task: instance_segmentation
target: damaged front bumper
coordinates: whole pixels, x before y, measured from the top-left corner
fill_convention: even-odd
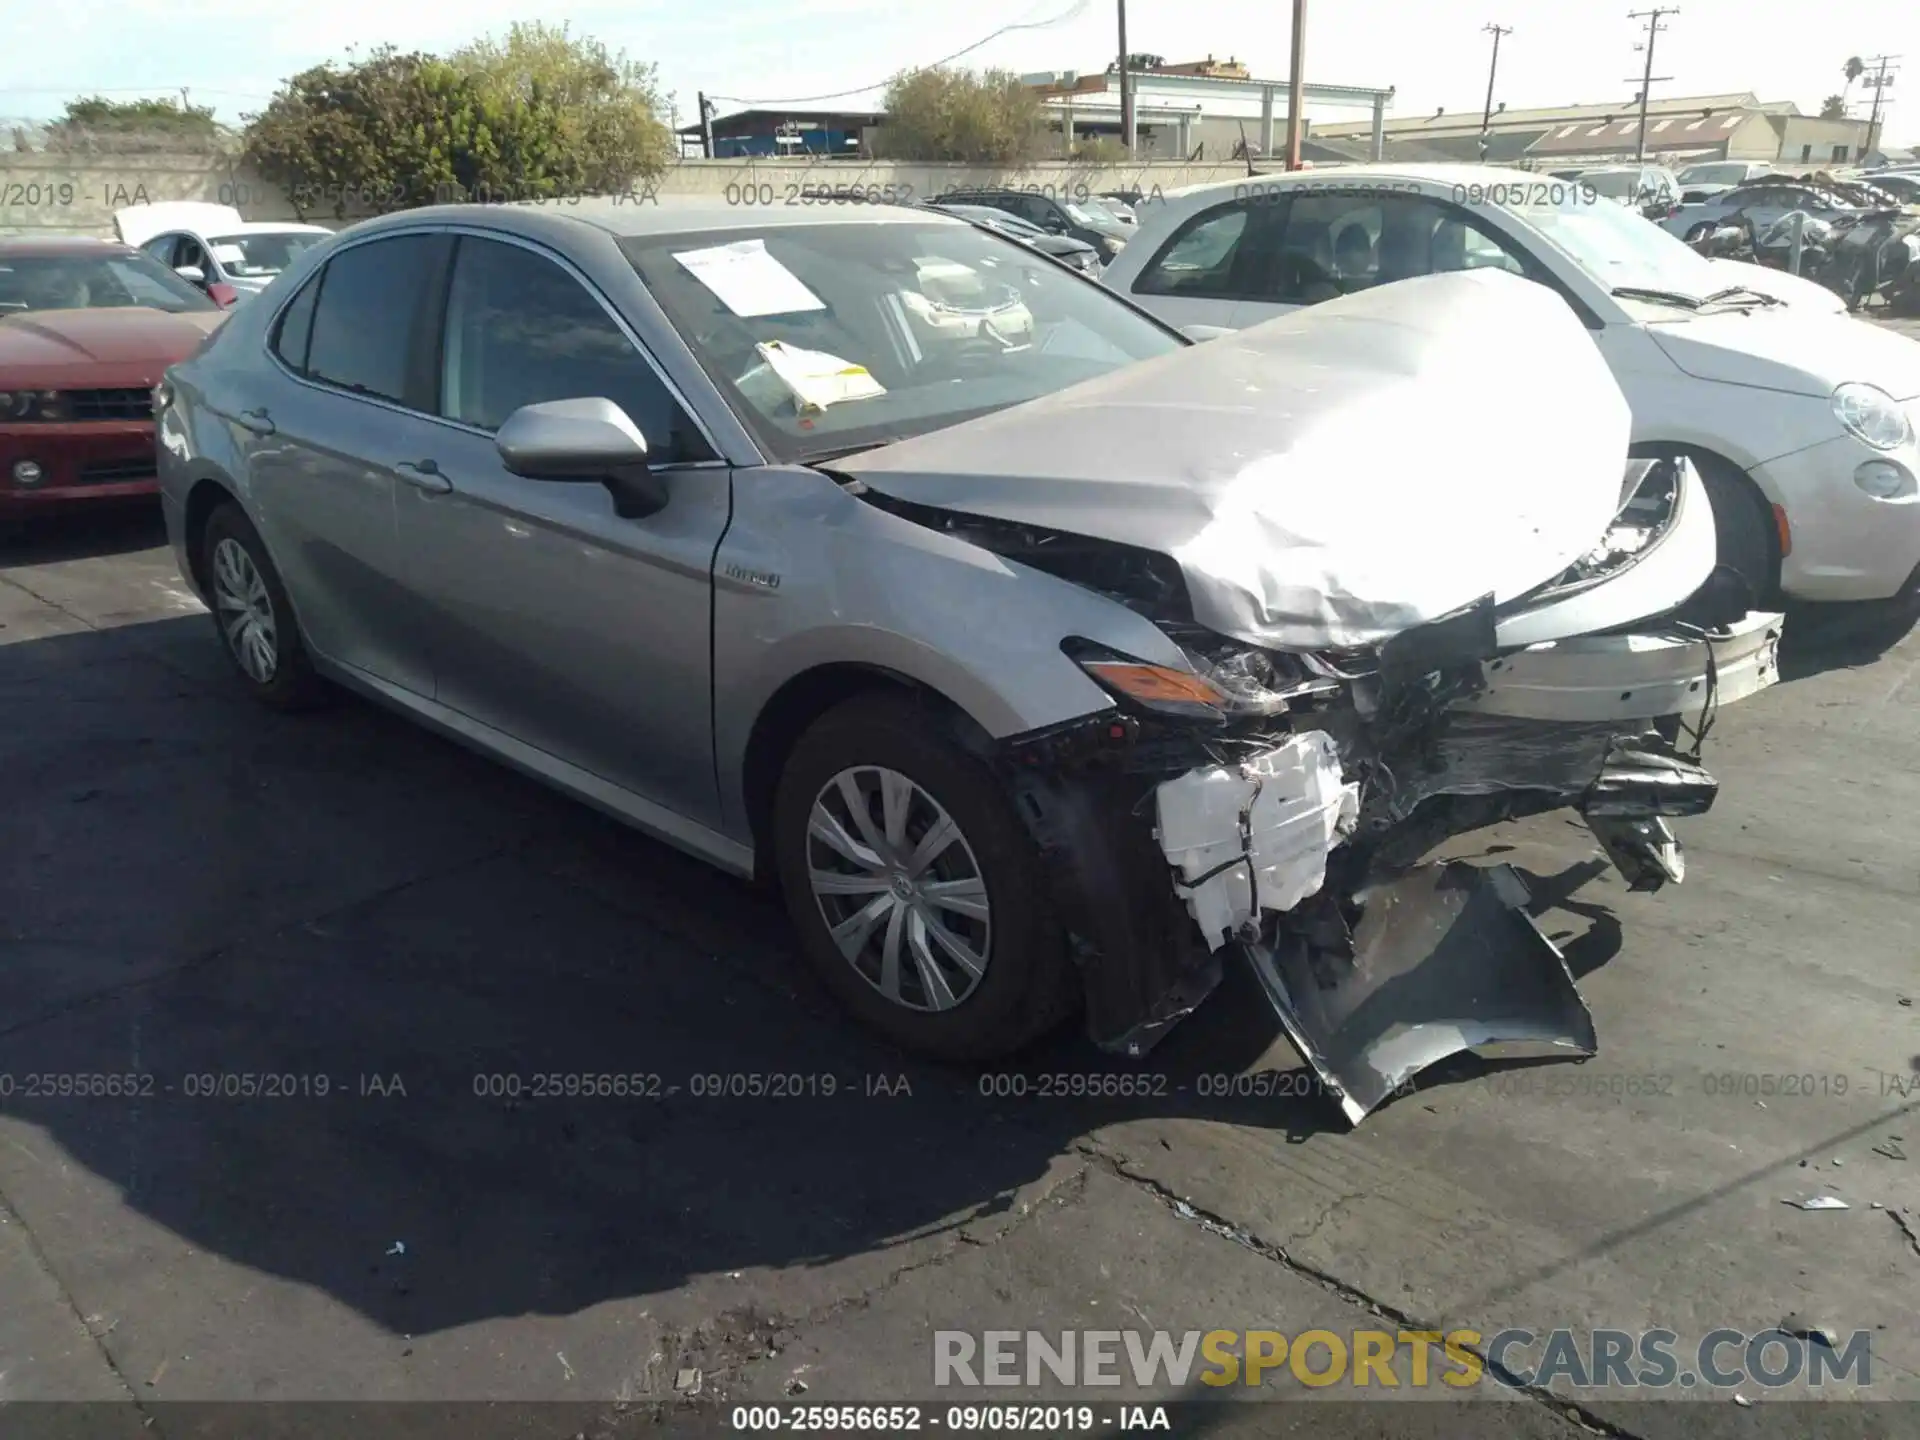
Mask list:
[[[1532,922],[1522,877],[1510,869],[1424,863],[1438,843],[1500,821],[1571,807],[1634,889],[1653,890],[1684,878],[1683,857],[1667,821],[1708,810],[1718,790],[1697,752],[1716,710],[1774,682],[1781,617],[1754,613],[1709,631],[1669,620],[1644,631],[1541,644],[1474,662],[1451,654],[1446,684],[1408,681],[1416,702],[1376,686],[1369,704],[1353,706],[1351,693],[1272,725],[1264,741],[1178,769],[1182,744],[1126,718],[1022,745],[1024,808],[1051,859],[1085,969],[1091,1034],[1103,1047],[1141,1056],[1215,988],[1226,956],[1248,964],[1290,1039],[1355,1123],[1434,1062],[1472,1046],[1520,1042],[1575,1056],[1595,1052],[1594,1026],[1560,951]],[[1456,648],[1461,627],[1436,627],[1436,644]],[[1104,768],[1073,747],[1125,755]]]

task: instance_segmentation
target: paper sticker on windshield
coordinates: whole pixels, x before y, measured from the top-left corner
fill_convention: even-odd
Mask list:
[[[242,265],[247,261],[243,247],[237,244],[215,244],[210,247],[213,258],[222,264],[227,266]]]
[[[749,318],[826,309],[825,304],[807,288],[801,280],[766,249],[763,240],[755,239],[689,252],[676,252],[674,258],[708,289],[736,316]]]

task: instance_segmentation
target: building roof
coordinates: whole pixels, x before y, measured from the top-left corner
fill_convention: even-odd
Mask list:
[[[1524,129],[1544,132],[1558,125],[1587,121],[1595,123],[1609,119],[1638,118],[1638,101],[1623,99],[1612,102],[1517,110],[1509,108],[1494,112],[1488,126],[1494,131]],[[1700,96],[1654,97],[1648,104],[1649,117],[1707,111],[1795,113],[1791,102],[1775,102],[1763,105],[1751,91],[1742,93]],[[1384,124],[1387,134],[1446,133],[1478,134],[1481,128],[1481,110],[1476,108],[1418,116],[1389,116]],[[1370,120],[1315,127],[1322,133],[1358,134],[1371,132]]]
[[[1725,142],[1736,129],[1758,117],[1757,112],[1735,110],[1710,115],[1679,113],[1658,116],[1648,113],[1646,140],[1647,148],[1665,150],[1709,147]],[[1599,154],[1638,148],[1640,122],[1637,113],[1625,118],[1609,121],[1567,123],[1553,128],[1532,145],[1529,153],[1536,156]]]
[[[875,125],[885,119],[885,112],[879,111],[840,109],[812,109],[805,107],[755,107],[714,117],[711,123],[716,129],[763,121],[779,122],[808,120],[819,121],[835,120],[856,122],[862,125]],[[703,130],[698,121],[678,128],[677,135],[699,137]]]

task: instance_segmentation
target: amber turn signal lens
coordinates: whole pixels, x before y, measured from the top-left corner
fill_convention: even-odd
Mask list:
[[[1226,696],[1202,677],[1186,671],[1134,662],[1110,661],[1087,661],[1084,666],[1094,677],[1114,690],[1144,704],[1191,704],[1218,707],[1226,703]]]

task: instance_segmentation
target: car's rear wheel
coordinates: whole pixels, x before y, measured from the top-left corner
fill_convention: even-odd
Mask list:
[[[989,767],[951,738],[941,711],[901,697],[856,698],[827,713],[802,736],[787,761],[774,801],[773,845],[784,897],[805,954],[828,988],[860,1018],[904,1047],[945,1059],[981,1061],[1016,1052],[1065,1017],[1075,996],[1074,977],[1035,846]]]
[[[210,514],[201,536],[201,572],[207,588],[213,619],[226,654],[251,694],[262,703],[283,710],[307,709],[324,699],[325,689],[308,660],[285,588],[256,530],[237,504],[226,503]]]
[[[1737,573],[1748,583],[1757,604],[1771,604],[1779,585],[1779,547],[1772,510],[1758,490],[1734,467],[1716,457],[1701,457],[1695,461],[1713,509],[1719,565]]]

